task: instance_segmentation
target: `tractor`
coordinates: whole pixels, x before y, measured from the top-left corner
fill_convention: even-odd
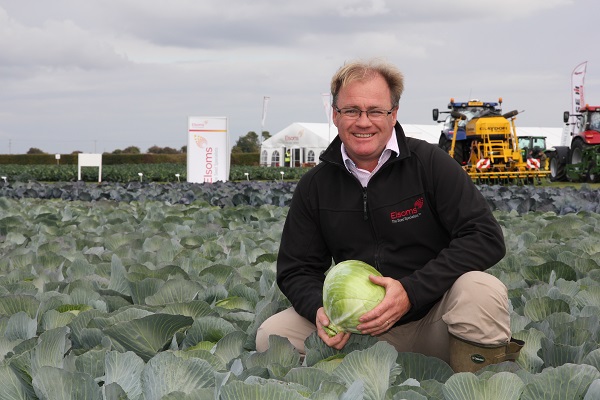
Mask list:
[[[563,112],[563,119],[567,127],[572,126],[570,134],[572,138],[570,147],[566,146],[557,146],[547,151],[550,167],[550,177],[551,181],[562,181],[567,180],[573,182],[579,182],[583,181],[594,182],[600,182],[600,106],[591,106],[587,105],[580,108],[577,113],[572,114],[568,111]],[[572,116],[576,118],[574,123],[568,123]]]
[[[534,158],[528,158],[523,156],[519,147],[519,140],[516,133],[515,120],[519,112],[516,110],[502,114],[500,97],[499,102],[484,102],[477,100],[471,100],[467,102],[456,102],[452,98],[448,106],[449,114],[445,121],[440,138],[439,146],[458,162],[473,180],[478,183],[501,184],[530,184],[541,183],[541,178],[546,176],[549,172]],[[438,109],[433,109],[433,119],[438,121],[440,113]]]

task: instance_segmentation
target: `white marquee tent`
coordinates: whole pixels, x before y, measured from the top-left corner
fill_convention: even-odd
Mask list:
[[[293,123],[263,142],[261,146],[261,152],[260,163],[264,166],[292,166],[313,165],[319,162],[319,156],[326,149],[328,145],[337,135],[337,129],[334,124],[320,123]]]
[[[334,124],[320,123],[293,123],[263,142],[261,146],[260,164],[264,166],[301,166],[318,164],[320,155],[337,135],[337,129]],[[405,133],[408,137],[421,139],[434,144],[438,143],[442,126],[441,124],[423,125],[401,123]],[[561,145],[561,140],[563,128],[549,127],[517,127],[517,136],[545,136],[549,147]]]

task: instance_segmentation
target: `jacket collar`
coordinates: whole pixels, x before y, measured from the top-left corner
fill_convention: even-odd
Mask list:
[[[343,166],[343,161],[341,151],[341,140],[338,134],[319,158],[321,161],[339,164]],[[398,157],[392,157],[388,162],[405,158],[410,157],[410,152],[405,134],[400,124],[397,120],[394,127],[398,144],[399,153]]]

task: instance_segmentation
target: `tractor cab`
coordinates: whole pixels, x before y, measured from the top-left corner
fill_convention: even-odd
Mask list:
[[[544,153],[546,149],[546,136],[519,136],[518,139],[519,148],[521,151],[523,159],[532,158],[541,158]]]
[[[432,110],[433,120],[437,122],[443,122],[441,133],[438,145],[447,152],[450,152],[453,141],[454,143],[453,157],[462,165],[466,165],[470,157],[471,138],[468,137],[467,130],[467,123],[476,118],[494,115],[500,115],[501,111],[502,98],[499,98],[498,102],[485,102],[475,99],[467,101],[456,101],[452,97],[447,107],[449,111],[441,111],[436,108]],[[440,120],[441,114],[449,114],[442,120]]]
[[[600,106],[591,106],[586,104],[586,105],[580,108],[578,113],[572,114],[567,111],[564,112],[563,119],[565,123],[573,126],[571,130],[571,136],[573,136],[573,141],[579,139],[583,140],[583,143],[590,145],[600,144]],[[569,121],[572,116],[576,118],[575,122],[571,123]]]

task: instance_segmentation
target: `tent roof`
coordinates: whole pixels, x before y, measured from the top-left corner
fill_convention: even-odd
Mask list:
[[[305,147],[326,148],[329,143],[337,134],[337,129],[334,124],[320,123],[302,123],[296,122],[283,129],[262,143],[262,148],[277,148],[286,147],[290,148],[297,147]]]
[[[441,132],[441,125],[428,125],[408,124],[400,123],[403,129],[406,136],[415,138],[423,140],[431,143],[438,144]]]

